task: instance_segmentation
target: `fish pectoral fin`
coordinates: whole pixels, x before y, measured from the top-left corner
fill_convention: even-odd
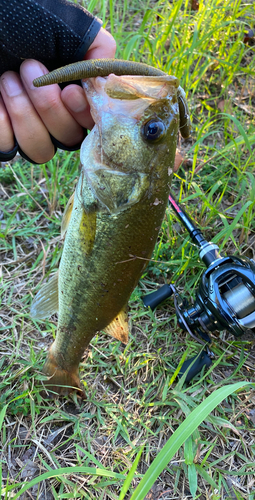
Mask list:
[[[50,279],[47,283],[43,284],[43,285],[35,297],[32,303],[30,313],[32,317],[39,319],[43,319],[48,317],[58,311],[58,270]]]
[[[89,182],[98,200],[112,213],[120,211],[130,207],[139,201],[149,187],[150,183],[149,177],[146,174],[138,172],[130,174],[108,169],[104,167],[102,167],[88,173]]]
[[[63,238],[67,230],[71,217],[74,201],[74,199],[75,191],[70,198],[68,202],[64,211],[64,212],[61,225],[61,237]]]
[[[104,329],[105,333],[106,333],[110,335],[116,339],[121,341],[122,343],[127,344],[128,342],[129,327],[128,326],[128,318],[127,314],[126,309],[126,307],[124,311],[124,308],[113,321],[105,328]]]

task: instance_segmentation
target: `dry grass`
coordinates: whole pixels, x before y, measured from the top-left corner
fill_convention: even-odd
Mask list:
[[[212,368],[186,387],[173,376],[183,354],[194,355],[201,347],[178,327],[171,299],[152,313],[143,308],[141,295],[155,289],[156,284],[169,280],[177,281],[178,288],[189,300],[195,293],[203,268],[198,258],[198,252],[169,209],[166,215],[152,262],[130,300],[131,334],[127,347],[102,334],[94,338],[81,363],[81,375],[86,387],[87,401],[42,399],[38,388],[43,376],[40,371],[47,349],[55,334],[57,317],[42,322],[31,320],[29,313],[31,300],[42,282],[58,267],[62,245],[59,233],[62,212],[76,182],[79,160],[75,154],[59,153],[53,161],[42,167],[32,166],[17,158],[0,169],[0,333],[0,410],[8,405],[1,431],[2,498],[12,498],[24,483],[50,470],[77,466],[96,467],[126,476],[143,444],[144,450],[129,490],[128,499],[162,447],[192,409],[218,388],[228,384],[246,380],[254,383],[255,342],[253,331],[236,340],[225,332],[213,334],[213,350],[216,356]],[[190,140],[180,144],[182,156],[191,159],[189,170],[182,166],[175,179],[173,191],[184,199],[192,197],[184,204],[203,230],[205,237],[221,244],[227,253],[254,257],[254,155],[255,129],[253,115],[255,99],[254,47],[243,44],[242,31],[254,21],[254,6],[231,0],[227,2],[216,1],[197,12],[189,11],[188,4],[146,1],[139,4],[134,0],[128,6],[126,2],[95,2],[100,14],[114,31],[119,44],[119,57],[124,46],[125,56],[172,67],[172,72],[183,78],[183,85],[190,90],[189,101],[193,116],[193,134]],[[198,483],[196,497],[202,500],[231,499],[253,500],[255,496],[255,392],[253,388],[239,391],[223,401],[202,424],[168,464],[147,496],[146,500],[190,499],[194,478],[193,463]],[[26,499],[76,498],[108,500],[118,499],[123,482],[121,478],[70,473],[40,482],[17,498]],[[181,6],[175,17],[175,29],[167,35],[167,26],[173,18],[177,4]],[[215,29],[210,42],[205,36],[207,19]],[[195,26],[200,36],[200,46],[194,45]],[[232,24],[222,26],[221,12],[224,8],[224,23],[231,18]],[[252,202],[238,219],[242,207],[247,201]],[[233,231],[228,228],[236,216],[238,220]],[[135,42],[139,29],[143,35]],[[216,58],[213,63],[210,49]]]

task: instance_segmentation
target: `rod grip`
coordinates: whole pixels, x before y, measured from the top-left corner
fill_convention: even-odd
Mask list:
[[[146,307],[149,307],[153,310],[163,301],[171,296],[173,292],[171,288],[168,284],[165,284],[157,290],[156,291],[146,295],[142,298],[143,302]]]
[[[201,372],[202,369],[205,365],[207,368],[211,365],[212,361],[206,351],[202,351],[200,354],[193,357],[189,359],[184,362],[180,371],[179,372],[179,377],[180,377],[187,371],[185,379],[185,383],[189,383],[192,379],[194,377]],[[191,367],[189,366],[192,365]]]

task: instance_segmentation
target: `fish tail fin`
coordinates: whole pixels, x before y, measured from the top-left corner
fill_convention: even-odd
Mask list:
[[[48,376],[48,380],[43,382],[46,390],[50,392],[50,397],[56,397],[60,395],[69,395],[74,392],[83,399],[85,398],[85,393],[81,386],[79,375],[78,367],[70,371],[62,368],[57,362],[54,355],[50,350],[47,356],[46,361],[43,367],[43,373]]]

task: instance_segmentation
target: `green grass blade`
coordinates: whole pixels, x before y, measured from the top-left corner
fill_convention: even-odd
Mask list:
[[[116,479],[124,479],[125,477],[124,475],[119,473],[115,473],[109,470],[102,469],[82,466],[77,466],[73,467],[68,467],[60,468],[56,470],[52,470],[45,473],[35,478],[29,482],[24,485],[18,493],[14,496],[12,500],[16,500],[20,498],[21,494],[44,480],[55,477],[58,477],[65,474],[75,474],[80,473],[86,475],[113,477]]]
[[[231,234],[236,227],[237,224],[242,215],[246,212],[247,208],[253,203],[251,201],[247,201],[240,210],[232,222],[228,227],[227,232],[225,228],[216,235],[213,239],[214,242],[218,242],[224,235],[224,239],[221,245],[220,249],[222,249],[225,245],[231,235]]]
[[[188,474],[189,486],[192,497],[195,498],[196,496],[197,489],[198,485],[197,480],[197,473],[196,468],[194,463],[193,463],[189,465],[188,466]]]
[[[217,489],[218,487],[217,483],[216,483],[208,473],[209,472],[206,472],[202,466],[198,464],[195,464],[196,469],[201,476],[202,476],[204,480],[208,482],[208,484],[212,486],[213,488]]]
[[[231,394],[239,389],[252,384],[248,382],[238,382],[238,383],[220,388],[215,391],[199,405],[195,408],[174,433],[157,456],[145,474],[132,496],[130,500],[143,500],[145,496],[151,488],[158,477],[178,450],[203,421],[221,402]]]
[[[133,478],[140,459],[142,453],[144,448],[144,444],[139,451],[136,457],[128,474],[125,480],[119,496],[119,499],[117,500],[125,500],[126,497],[125,496],[127,492]]]
[[[236,117],[231,115],[227,113],[221,113],[221,115],[225,115],[228,118],[232,120],[238,129],[240,133],[243,138],[245,144],[250,153],[252,154],[251,146],[246,133],[243,127],[240,122]]]
[[[8,405],[7,403],[2,409],[0,413],[0,432],[2,427],[2,426],[5,416]]]

